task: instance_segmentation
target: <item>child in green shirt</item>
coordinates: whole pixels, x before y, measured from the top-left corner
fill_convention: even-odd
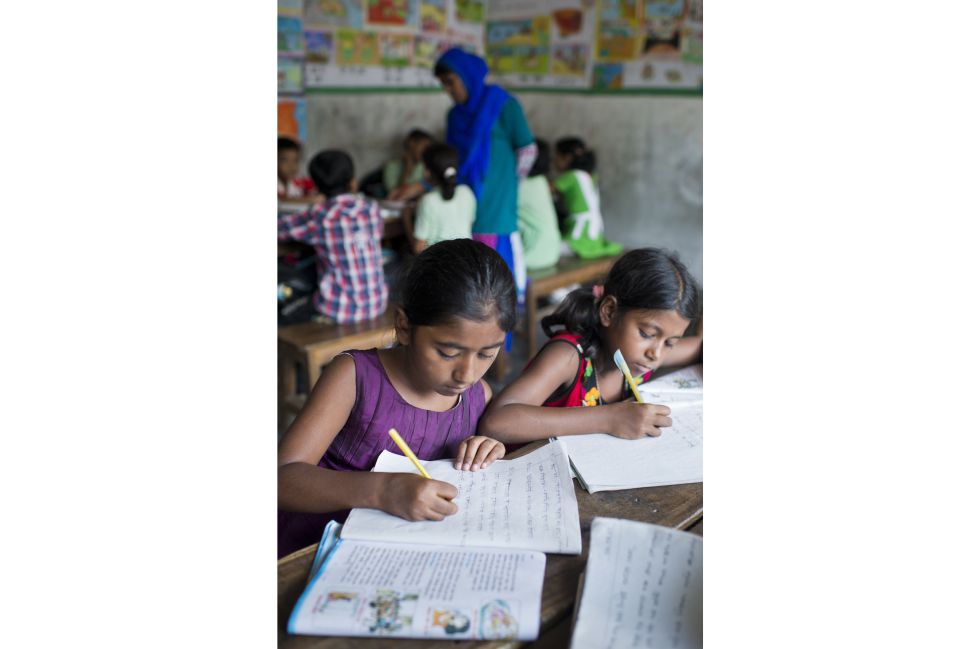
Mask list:
[[[434,140],[429,133],[419,129],[413,129],[406,137],[403,143],[403,153],[401,157],[390,160],[383,166],[382,177],[384,188],[390,200],[402,200],[411,197],[411,188],[422,181],[423,170],[422,157],[423,150]]]
[[[556,145],[555,167],[560,173],[554,184],[556,190],[561,196],[569,215],[562,238],[579,257],[587,259],[616,255],[622,252],[624,245],[606,240],[603,233],[603,221],[600,209],[599,195],[592,175],[596,162],[594,151],[587,149],[581,138],[567,137],[559,140]]]

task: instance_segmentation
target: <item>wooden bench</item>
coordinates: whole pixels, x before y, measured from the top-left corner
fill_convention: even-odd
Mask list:
[[[527,324],[528,358],[533,357],[538,352],[537,339],[540,328],[537,303],[539,299],[559,289],[601,279],[607,274],[619,256],[613,256],[588,260],[573,257],[561,257],[556,265],[548,268],[529,271],[525,302]]]
[[[390,346],[395,340],[393,320],[395,306],[389,305],[387,311],[376,319],[350,324],[324,324],[309,322],[280,327],[278,331],[278,369],[279,425],[281,431],[287,417],[298,413],[326,364],[340,352],[349,349],[365,349]],[[305,389],[299,390],[297,376],[305,377]]]

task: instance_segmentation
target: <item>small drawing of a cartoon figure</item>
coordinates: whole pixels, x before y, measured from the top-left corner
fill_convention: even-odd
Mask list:
[[[417,594],[400,595],[394,591],[380,588],[369,604],[373,612],[373,620],[369,627],[370,633],[391,634],[400,631],[403,627],[410,626],[412,622],[412,615],[403,610],[403,602],[416,602],[418,598]]]
[[[445,633],[449,636],[464,634],[469,632],[471,626],[470,617],[458,610],[454,609],[435,609],[432,613],[432,625],[443,629]]]
[[[482,606],[480,610],[480,638],[485,639],[512,639],[516,637],[518,632],[518,624],[516,618],[511,612],[509,604],[505,600],[497,599]]]

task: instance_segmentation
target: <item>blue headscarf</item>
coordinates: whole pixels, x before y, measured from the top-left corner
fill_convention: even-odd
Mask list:
[[[451,48],[437,60],[437,66],[443,65],[451,69],[462,81],[466,88],[468,97],[465,103],[455,105],[448,113],[447,141],[459,150],[461,163],[457,175],[458,181],[469,185],[478,199],[481,195],[484,181],[489,164],[491,136],[491,129],[503,106],[510,96],[501,86],[484,84],[488,70],[487,65],[481,57],[468,53],[458,48]]]

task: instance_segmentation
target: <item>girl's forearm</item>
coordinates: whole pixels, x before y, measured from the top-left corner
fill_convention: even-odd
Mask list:
[[[278,505],[280,509],[297,512],[320,513],[329,512],[358,507],[379,509],[388,476],[382,473],[331,470],[303,462],[293,462],[278,467]]]
[[[555,436],[609,432],[609,412],[605,406],[572,408],[535,406],[525,404],[513,403],[495,407],[483,417],[479,426],[479,434],[496,439],[505,443],[525,443]]]
[[[664,366],[684,366],[700,362],[702,354],[702,336],[698,335],[683,338],[678,341],[666,356],[664,360]]]

